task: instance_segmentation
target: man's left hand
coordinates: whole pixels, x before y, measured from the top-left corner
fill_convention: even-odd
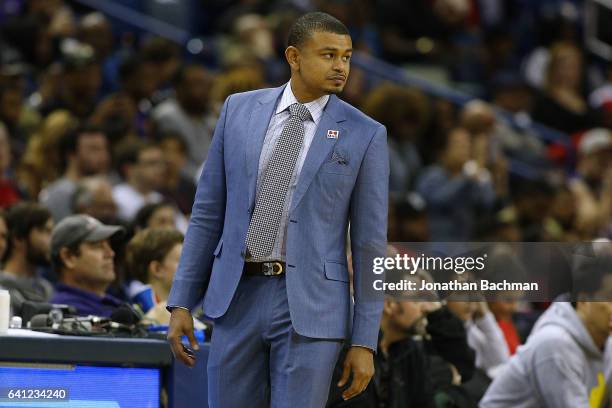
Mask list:
[[[343,387],[347,382],[352,371],[353,377],[349,388],[344,391],[342,395],[343,399],[347,400],[359,394],[365,390],[374,374],[373,351],[364,347],[356,346],[352,346],[347,353],[344,363],[342,377],[336,386]]]

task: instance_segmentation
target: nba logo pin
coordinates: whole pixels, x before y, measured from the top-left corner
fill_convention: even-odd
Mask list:
[[[328,130],[327,134],[327,138],[336,139],[337,139],[339,135],[339,131],[337,130]]]

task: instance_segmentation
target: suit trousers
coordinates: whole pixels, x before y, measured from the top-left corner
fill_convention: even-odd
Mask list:
[[[244,276],[240,282],[227,312],[215,321],[208,363],[208,392],[210,408],[323,408],[327,401],[333,370],[343,344],[343,339],[315,339],[302,336],[295,332],[291,322],[284,275],[278,276]]]

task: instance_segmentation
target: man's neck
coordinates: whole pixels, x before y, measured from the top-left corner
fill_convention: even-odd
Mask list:
[[[577,314],[585,328],[591,337],[594,343],[598,348],[598,349],[603,350],[608,337],[608,333],[600,333],[595,327],[589,320],[583,311],[576,310]]]
[[[594,328],[591,324],[588,323],[583,321],[583,322],[593,341],[598,348],[599,350],[603,350],[608,336],[607,334],[600,334],[600,332]]]
[[[154,281],[150,283],[150,284],[157,299],[160,302],[166,301],[168,298],[170,290],[170,288],[166,287],[163,283],[155,281]]]
[[[93,293],[97,295],[102,298],[106,295],[107,284],[102,284],[94,282],[79,280],[74,278],[70,276],[62,276],[61,281],[65,285],[73,287],[89,292]]]
[[[316,94],[309,90],[299,81],[292,77],[290,81],[291,90],[293,94],[298,102],[303,104],[311,102],[325,95],[318,92]]]
[[[69,164],[64,174],[65,178],[74,182],[80,181],[81,177],[81,176],[80,172],[77,167],[76,164],[70,163],[72,164]]]
[[[11,256],[7,261],[4,267],[4,271],[8,273],[18,277],[31,278],[36,276],[36,266],[29,263],[24,257],[18,256]]]

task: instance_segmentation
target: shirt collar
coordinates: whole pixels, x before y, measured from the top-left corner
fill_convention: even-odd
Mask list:
[[[319,98],[310,102],[303,104],[306,106],[310,113],[314,123],[317,125],[322,115],[324,109],[329,99],[330,95],[324,95]],[[277,106],[275,114],[277,114],[286,110],[294,103],[298,103],[296,98],[292,91],[290,81],[286,85],[280,100]]]

